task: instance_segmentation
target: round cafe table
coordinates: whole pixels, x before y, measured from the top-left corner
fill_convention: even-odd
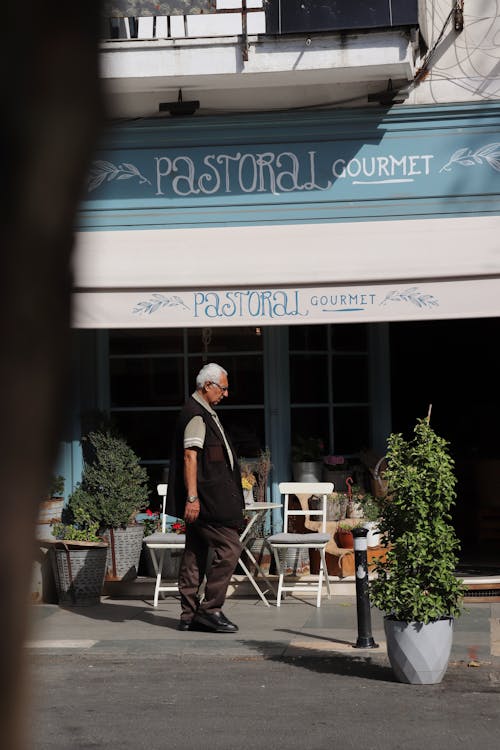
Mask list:
[[[239,564],[255,590],[266,606],[271,606],[265,597],[265,592],[260,588],[245,562],[242,558],[244,553],[249,560],[254,564],[258,575],[266,581],[269,587],[276,597],[276,592],[269,578],[260,567],[249,547],[252,537],[250,533],[255,524],[264,517],[269,510],[282,507],[281,503],[272,503],[262,502],[245,505],[245,512],[250,512],[251,515],[248,523],[240,536],[240,541],[242,544],[242,552],[239,560]]]

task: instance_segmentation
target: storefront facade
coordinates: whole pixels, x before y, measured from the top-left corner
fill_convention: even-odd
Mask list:
[[[70,488],[78,478],[81,415],[97,408],[111,413],[157,479],[166,464],[173,420],[204,361],[220,361],[229,371],[232,392],[223,416],[235,432],[243,456],[269,445],[274,466],[273,485],[290,476],[290,444],[298,434],[320,436],[327,452],[353,456],[363,449],[383,454],[385,439],[391,428],[391,356],[388,327],[396,322],[498,318],[500,303],[500,105],[491,103],[281,114],[122,123],[110,129],[93,161],[79,218],[75,272],[74,327],[80,331],[76,357],[81,380],[75,394],[75,417],[62,459]]]

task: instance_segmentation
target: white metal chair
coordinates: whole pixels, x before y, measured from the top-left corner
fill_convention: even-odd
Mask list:
[[[267,540],[273,550],[279,576],[277,599],[277,607],[281,604],[282,593],[289,591],[309,591],[316,588],[316,582],[284,584],[285,554],[280,561],[280,551],[286,553],[286,549],[318,549],[320,556],[320,566],[317,585],[317,593],[316,606],[320,608],[324,576],[329,599],[331,595],[330,585],[325,556],[325,548],[330,539],[330,534],[326,531],[327,509],[327,495],[333,491],[333,483],[323,482],[284,482],[279,485],[280,492],[284,497],[284,532],[269,536]],[[290,516],[315,516],[321,518],[321,531],[301,534],[288,532],[288,524]],[[308,501],[313,496],[321,496],[321,508],[317,510],[308,508]],[[290,495],[296,495],[299,499],[301,510],[290,509]]]
[[[185,546],[185,534],[170,533],[166,531],[166,508],[167,484],[157,484],[157,491],[162,499],[162,530],[145,537],[144,541],[151,555],[153,565],[156,575],[156,582],[154,596],[154,607],[157,607],[160,592],[178,592],[178,586],[177,582],[166,585],[162,585],[162,573],[164,557],[167,550],[183,550]]]

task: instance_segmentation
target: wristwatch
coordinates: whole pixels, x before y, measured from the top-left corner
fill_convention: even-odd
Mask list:
[[[199,499],[197,495],[192,495],[187,497],[187,502],[192,503]]]

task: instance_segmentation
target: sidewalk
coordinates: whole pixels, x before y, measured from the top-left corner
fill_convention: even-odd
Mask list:
[[[64,609],[52,604],[35,604],[32,609],[33,617],[32,633],[26,647],[38,653],[85,652],[151,656],[192,655],[212,657],[224,655],[228,658],[285,658],[344,656],[356,659],[363,658],[385,663],[387,659],[382,614],[372,609],[372,634],[379,647],[375,649],[356,649],[357,627],[356,600],[354,596],[334,595],[330,601],[324,597],[321,608],[316,608],[312,598],[288,596],[279,609],[273,602],[269,608],[255,597],[230,597],[223,610],[240,628],[237,634],[218,634],[178,631],[179,605],[177,597],[168,595],[155,610],[151,599],[103,597],[100,605],[93,607]],[[500,670],[500,603],[470,603],[462,616],[456,620],[451,663],[475,666],[490,665]]]

